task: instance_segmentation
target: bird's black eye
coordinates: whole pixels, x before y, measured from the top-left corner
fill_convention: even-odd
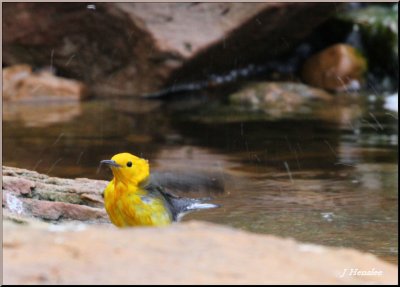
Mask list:
[[[128,163],[127,161],[127,166],[130,167],[132,166],[132,162],[130,160]]]

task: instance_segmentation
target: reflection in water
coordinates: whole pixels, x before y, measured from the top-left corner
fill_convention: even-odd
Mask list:
[[[397,209],[397,168],[397,119],[379,107],[367,105],[334,105],[311,115],[303,114],[293,114],[281,119],[269,118],[267,113],[259,114],[231,111],[209,105],[210,109],[195,107],[188,112],[186,108],[194,105],[186,103],[185,109],[181,109],[183,104],[166,104],[155,101],[123,100],[97,101],[81,104],[79,113],[70,118],[68,122],[56,121],[46,126],[41,125],[41,118],[3,117],[3,164],[31,169],[54,176],[111,179],[111,173],[105,168],[96,173],[99,161],[119,152],[128,151],[150,160],[153,170],[195,172],[199,170],[224,175],[226,191],[223,195],[216,194],[215,202],[224,205],[218,209],[188,215],[185,220],[193,218],[225,224],[257,232],[274,234],[327,245],[351,247],[374,253],[389,261],[397,263]],[[31,106],[27,112],[24,107],[13,106],[13,114],[30,114],[43,113],[39,107]],[[3,111],[7,112],[9,107],[5,105]]]
[[[73,101],[68,101],[64,102],[52,102],[30,103],[9,103],[5,104],[5,108],[3,110],[3,121],[22,122],[24,126],[39,127],[43,127],[58,123],[69,121],[81,114],[81,106],[79,102]]]

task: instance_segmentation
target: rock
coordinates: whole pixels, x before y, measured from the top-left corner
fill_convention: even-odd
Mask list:
[[[281,114],[294,112],[299,109],[299,107],[305,104],[314,101],[324,102],[332,100],[332,96],[326,92],[322,90],[306,86],[306,85],[298,83],[282,82],[261,82],[254,84],[250,84],[230,96],[230,102],[236,105],[248,107],[257,110],[266,111],[277,116],[281,115]]]
[[[2,188],[5,190],[15,193],[16,196],[29,196],[31,195],[31,191],[35,188],[35,185],[33,181],[28,180],[24,178],[19,178],[8,176],[3,176],[3,183]]]
[[[2,83],[3,87],[3,100],[7,101],[8,100],[12,100],[18,93],[18,89],[22,80],[32,75],[32,69],[29,65],[25,65],[21,64],[23,65],[16,65],[9,67],[5,68],[4,67],[2,71],[3,73],[3,79]]]
[[[310,33],[313,28],[328,18],[338,5],[337,3],[133,3],[100,3],[90,6],[85,3],[6,3],[3,8],[3,62],[7,65],[26,63],[44,66],[50,65],[65,75],[84,81],[94,91],[100,94],[134,95],[156,92],[165,86],[207,78],[212,74],[224,72],[243,67],[254,62],[273,58],[291,49],[293,44]]]
[[[81,83],[77,81],[73,80],[60,78],[55,76],[50,73],[46,72],[41,72],[43,73],[33,75],[23,80],[20,85],[19,91],[16,95],[12,100],[28,100],[36,102],[42,100],[42,101],[57,100],[80,100],[85,99],[87,95],[85,86]]]
[[[66,224],[57,225],[38,223],[31,220],[17,225],[18,218],[4,221],[3,228],[3,275],[5,284],[96,284],[100,282],[107,284],[398,284],[397,266],[386,263],[372,255],[349,249],[328,247],[297,242],[292,239],[284,239],[269,235],[254,234],[209,223],[195,222],[182,223],[162,228],[143,228],[117,229],[111,226],[94,226]],[[350,275],[351,269],[364,272],[368,271],[377,274],[368,276]]]
[[[367,63],[364,57],[351,46],[344,44],[337,44],[327,48],[307,60],[304,65],[302,71],[302,76],[305,82],[311,85],[325,89],[334,91],[357,90],[360,88],[364,80],[364,76],[367,70]]]
[[[95,208],[83,205],[66,203],[62,202],[56,202],[43,200],[29,199],[22,199],[23,204],[24,212],[31,214],[36,217],[42,218],[40,219],[57,221],[61,219],[66,220],[66,219],[82,221],[93,221],[101,219],[104,222],[108,222],[108,216],[104,209],[100,208]]]
[[[67,203],[33,199],[29,198],[18,198],[13,195],[3,191],[3,205],[12,213],[26,217],[27,216],[31,217],[31,216],[39,218],[43,220],[58,221],[70,220],[83,221],[89,221],[98,223],[103,222],[109,222],[108,216],[105,210],[101,208],[95,208],[84,205],[74,204]]]
[[[346,3],[328,20],[317,28],[313,34],[315,39],[314,45],[317,50],[338,43],[345,43],[353,47],[362,52],[368,62],[367,81],[368,87],[373,87],[374,93],[391,92],[396,92],[398,89],[398,65],[393,63],[398,63],[398,3],[382,3]]]
[[[27,65],[18,65],[9,67],[3,69],[3,83],[5,83],[3,90],[3,99],[7,101],[19,102],[24,101],[31,101],[36,102],[41,101],[80,100],[86,97],[86,89],[84,85],[78,81],[57,77],[48,72],[32,73],[31,67]]]
[[[66,219],[84,221],[108,222],[108,217],[105,211],[102,193],[107,184],[106,181],[82,179],[64,179],[46,176],[33,171],[3,166],[3,206],[7,209],[14,213],[41,218],[41,219],[58,221]]]

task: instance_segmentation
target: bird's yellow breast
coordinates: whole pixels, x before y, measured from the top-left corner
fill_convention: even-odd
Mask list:
[[[105,190],[104,194],[105,208],[111,220],[116,226],[121,227],[142,225],[159,226],[170,224],[172,221],[172,215],[162,198],[154,197],[149,196],[148,192],[136,185],[130,185],[120,181],[116,181],[115,177],[108,185]]]

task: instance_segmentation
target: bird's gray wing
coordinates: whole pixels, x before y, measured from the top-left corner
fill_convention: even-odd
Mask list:
[[[158,197],[162,197],[172,214],[174,221],[178,221],[181,216],[191,211],[218,207],[218,205],[209,203],[204,203],[211,198],[188,198],[180,197],[176,195],[166,191],[159,183],[155,181],[150,178],[142,187],[147,190],[150,196]]]
[[[173,217],[173,220],[176,221],[178,217],[178,216],[182,211],[184,208],[184,203],[181,199],[181,198],[173,194],[166,192],[161,185],[160,185],[150,179],[143,185],[143,188],[147,190],[150,197],[164,198],[165,203],[171,212]]]

